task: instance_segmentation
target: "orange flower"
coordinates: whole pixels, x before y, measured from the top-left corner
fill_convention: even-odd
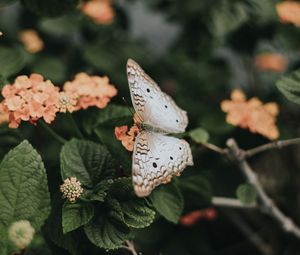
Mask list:
[[[128,128],[129,127],[125,125],[123,126],[115,127],[115,135],[118,141],[119,140],[121,141],[127,134]]]
[[[16,78],[14,84],[10,85],[5,85],[1,92],[4,98],[1,104],[0,111],[8,114],[9,123],[9,127],[13,128],[17,128],[22,121],[28,121],[34,124],[39,118],[43,118],[47,123],[51,123],[54,119],[59,109],[58,107],[59,97],[59,88],[53,85],[50,80],[44,81],[43,75],[33,74],[29,77],[24,75]]]
[[[300,3],[295,1],[283,1],[285,2],[281,2],[276,5],[276,9],[281,22],[284,23],[291,23],[295,25],[296,26],[300,26]]]
[[[279,132],[275,122],[279,111],[277,103],[268,103],[264,105],[259,99],[253,98],[247,101],[243,92],[239,90],[234,90],[231,95],[231,100],[224,100],[221,104],[221,109],[227,113],[226,120],[229,124],[243,128],[248,128],[251,132],[260,134],[272,140],[279,138]]]
[[[139,132],[139,128],[135,125],[133,125],[128,132],[128,126],[123,126],[115,127],[115,135],[117,139],[121,141],[123,146],[129,151],[133,151],[135,138]]]
[[[78,100],[77,104],[73,110],[85,109],[91,106],[95,106],[101,109],[105,108],[110,101],[112,97],[113,97],[117,94],[117,90],[113,85],[109,84],[109,79],[105,76],[106,77],[94,76],[90,76],[85,73],[78,73],[73,81],[69,81],[64,84],[64,91],[68,93],[75,94],[78,96]]]
[[[44,48],[44,44],[42,40],[36,31],[32,29],[26,29],[28,30],[24,30],[19,33],[19,37],[20,41],[24,44],[26,50],[31,53],[36,53],[40,51]]]
[[[111,24],[115,15],[114,10],[113,11],[111,0],[91,0],[86,2],[85,2],[82,7],[82,12],[86,15],[90,17],[95,23],[100,24]]]
[[[287,67],[288,62],[286,58],[282,55],[277,53],[265,53],[257,56],[256,55],[255,61],[255,65],[257,69],[266,71],[281,72],[285,71]]]

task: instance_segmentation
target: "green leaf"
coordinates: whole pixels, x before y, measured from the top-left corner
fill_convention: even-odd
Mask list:
[[[250,12],[252,16],[255,20],[254,21],[260,25],[263,25],[263,23],[267,23],[272,21],[276,21],[278,19],[276,9],[276,5],[275,5],[273,0],[267,0],[263,1],[259,0],[248,0],[250,7]]]
[[[0,225],[0,255],[6,255],[8,254],[7,249],[8,244],[7,235],[7,228],[1,224]]]
[[[9,84],[9,81],[6,79],[7,78],[2,75],[0,75],[0,89],[1,91],[3,87],[7,84]]]
[[[77,31],[79,27],[80,23],[79,22],[78,16],[70,15],[66,15],[56,18],[50,18],[44,19],[40,22],[39,26],[42,31],[48,34],[56,36],[64,36],[69,35]]]
[[[179,188],[178,187],[173,180],[173,182],[166,185],[162,185],[157,188],[151,193],[150,198],[153,205],[159,214],[160,214],[169,221],[174,223],[178,223],[178,221],[181,215],[183,210],[184,204],[183,198]]]
[[[119,203],[124,216],[124,220],[125,224],[129,227],[136,228],[143,228],[149,226],[153,221],[155,217],[155,211],[150,208],[147,204],[145,199],[139,198],[136,196],[133,190],[132,182],[131,178],[120,178],[115,180],[110,190],[109,195],[115,198]]]
[[[0,8],[1,8],[5,6],[10,5],[16,2],[16,0],[0,0]]]
[[[300,104],[300,70],[296,70],[290,74],[283,77],[278,81],[277,82],[276,84],[281,93],[283,93],[286,98],[291,101],[295,103]]]
[[[120,141],[116,139],[114,131],[114,128],[110,127],[99,127],[94,130],[94,131],[97,136],[101,142],[102,143],[108,148],[116,160],[118,165],[125,171],[127,171],[126,173],[130,174],[131,168],[131,161],[132,155],[125,149]]]
[[[86,119],[83,125],[84,125],[85,130],[90,134],[94,129],[100,126],[106,125],[107,126],[114,127],[120,125],[124,125],[124,123],[130,121],[132,122],[133,118],[133,114],[131,113],[134,111],[130,111],[131,108],[124,106],[109,104],[106,108],[102,110],[98,110],[91,113],[92,116],[89,115],[89,118]]]
[[[92,43],[86,44],[83,48],[83,56],[87,62],[88,62],[93,66],[108,73],[116,70],[120,70],[124,69],[124,65],[130,57],[137,60],[141,59],[146,56],[142,48],[139,44],[132,41],[116,40],[109,42],[102,38],[100,38]],[[110,62],[105,60],[110,59]],[[112,55],[115,58],[111,58]],[[118,54],[114,53],[118,52]]]
[[[94,208],[93,204],[79,201],[75,203],[73,203],[65,202],[62,209],[62,220],[63,232],[64,234],[74,230],[78,228],[83,225],[87,224],[92,218],[94,215]]]
[[[113,182],[114,181],[110,179],[108,180],[104,180],[97,184],[93,190],[92,194],[90,194],[89,199],[92,200],[100,202],[104,202],[106,195],[107,197],[107,192],[111,186]]]
[[[32,70],[33,72],[38,73],[42,75],[47,79],[50,79],[52,82],[57,83],[63,82],[65,78],[66,72],[66,64],[61,60],[57,58],[53,57],[40,57],[33,63]]]
[[[244,3],[235,1],[234,3],[230,0],[222,0],[218,5],[213,11],[211,15],[212,19],[211,24],[211,30],[214,35],[218,37],[222,37],[232,32],[238,28],[242,25],[249,19],[248,6]]]
[[[79,3],[79,0],[42,0],[44,1],[36,0],[22,0],[22,3],[30,10],[40,15],[47,16],[58,16],[65,13],[69,11],[75,10],[75,9]]]
[[[70,232],[66,234],[63,234],[62,217],[62,212],[63,202],[61,198],[61,194],[55,194],[53,198],[52,199],[52,204],[51,202],[52,208],[51,213],[45,224],[45,233],[48,238],[54,243],[58,246],[63,248],[67,250],[73,255],[77,255],[80,253],[78,252],[79,248],[78,235],[77,231]]]
[[[198,208],[209,205],[211,201],[213,194],[212,188],[210,182],[204,176],[200,175],[194,175],[183,178],[179,178],[179,185],[184,196],[185,200],[190,205],[194,207]]]
[[[98,184],[100,180],[112,178],[115,173],[113,160],[111,155],[105,146],[89,141],[73,139],[72,140],[64,144],[60,155],[61,167],[61,174],[63,179],[65,179],[72,176],[77,178],[82,184],[84,186],[92,188]]]
[[[12,48],[1,46],[0,49],[0,75],[7,77],[17,73],[18,72],[25,66],[25,57],[21,50],[16,48]]]
[[[33,240],[32,240],[31,244],[27,247],[24,255],[39,255],[41,254],[46,255],[50,255],[52,254],[44,238],[41,234],[38,234],[36,233]]]
[[[208,141],[209,137],[209,135],[207,131],[202,128],[196,128],[198,129],[194,129],[190,131],[189,132],[189,136],[197,143],[206,143]]]
[[[236,191],[237,198],[239,199],[242,204],[250,204],[256,201],[257,197],[257,192],[255,188],[252,184],[250,184],[246,183],[248,184],[243,184],[239,185],[239,186]]]
[[[120,248],[125,240],[129,238],[130,230],[124,223],[124,217],[121,208],[119,204],[116,200],[112,199],[107,202],[107,203],[105,208],[101,208],[100,215],[92,221],[86,225],[85,224],[84,230],[87,236],[92,243],[97,246],[101,248],[108,249],[115,249]]]
[[[8,227],[12,222],[23,219],[29,221],[37,231],[44,222],[50,211],[50,201],[48,189],[47,178],[44,166],[40,156],[27,141],[24,141],[9,152],[4,158],[0,165],[0,216],[1,222]]]

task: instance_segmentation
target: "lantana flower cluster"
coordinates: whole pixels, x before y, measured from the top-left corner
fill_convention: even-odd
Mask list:
[[[279,53],[262,53],[264,54],[257,55],[255,59],[255,64],[256,68],[263,71],[282,72],[286,70],[288,63],[286,57]]]
[[[84,191],[79,180],[78,181],[76,177],[70,177],[66,179],[65,179],[63,184],[60,186],[60,190],[63,194],[64,199],[65,198],[72,203],[76,202],[76,201],[81,195]]]
[[[113,97],[117,94],[117,90],[113,85],[109,84],[109,80],[107,76],[102,77],[98,76],[90,76],[85,73],[78,73],[73,81],[69,81],[64,84],[64,90],[65,92],[78,95],[78,101],[75,110],[84,109],[89,108],[87,107],[95,106],[101,109],[105,108],[110,101],[112,97]]]
[[[20,125],[21,121],[28,121],[34,125],[41,117],[46,123],[50,124],[55,118],[58,112],[72,112],[76,110],[85,109],[91,106],[95,106],[102,109],[106,107],[111,98],[117,94],[116,88],[110,84],[107,77],[91,76],[84,73],[81,73],[75,76],[75,80],[71,82],[66,82],[64,87],[65,91],[60,91],[59,87],[55,86],[50,80],[44,80],[43,76],[36,74],[31,74],[29,77],[25,75],[17,77],[12,85],[8,84],[3,87],[2,91],[2,95],[4,99],[0,104],[0,123],[8,120],[10,128],[16,128]]]
[[[108,24],[112,23],[115,13],[112,7],[112,1],[110,0],[92,0],[85,2],[82,6],[82,12],[89,17],[97,24]]]
[[[15,246],[21,250],[23,250],[32,242],[34,234],[35,234],[35,229],[33,228],[28,220],[22,220],[12,223],[8,230],[8,234],[9,238],[15,245]]]
[[[36,53],[40,51],[44,48],[44,43],[43,41],[35,30],[31,29],[25,29],[27,30],[22,30],[19,34],[19,38],[22,43],[23,43],[26,50],[30,53]]]
[[[300,3],[296,1],[285,1],[278,3],[276,6],[277,13],[282,23],[291,23],[299,27],[300,25]]]
[[[24,121],[28,121],[35,124],[38,119],[43,118],[46,123],[50,123],[54,120],[56,112],[60,109],[58,107],[59,88],[53,85],[51,81],[44,81],[44,79],[41,75],[33,74],[29,77],[24,75],[16,78],[15,82],[11,85],[5,85],[2,90],[2,94],[4,99],[1,103],[1,107],[3,111],[9,114],[9,127],[13,128],[17,128],[22,120]]]
[[[234,90],[231,95],[231,100],[226,100],[221,103],[221,109],[227,113],[226,120],[229,124],[243,128],[248,128],[251,132],[260,134],[272,140],[279,138],[279,132],[277,127],[275,123],[276,121],[276,117],[278,114],[278,105],[275,103],[270,103],[264,104],[257,98],[252,98],[247,101],[245,95],[242,91],[238,90]]]

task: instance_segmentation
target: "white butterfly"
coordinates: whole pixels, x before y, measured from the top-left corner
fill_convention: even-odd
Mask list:
[[[136,137],[133,154],[132,165],[132,176],[135,193],[140,197],[148,196],[155,187],[162,183],[166,183],[170,181],[173,175],[180,175],[186,166],[193,165],[193,161],[190,146],[185,140],[167,136],[168,133],[179,133],[184,132],[188,123],[187,114],[184,110],[180,109],[175,103],[170,96],[162,92],[158,86],[143,70],[135,61],[129,59],[127,63],[127,73],[132,102],[135,110],[139,117],[144,129]]]

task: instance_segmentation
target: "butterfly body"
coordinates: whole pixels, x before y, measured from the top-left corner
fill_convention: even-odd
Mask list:
[[[187,113],[178,107],[171,97],[162,92],[158,86],[143,70],[137,63],[130,59],[127,61],[127,73],[131,96],[134,108],[139,118],[139,127],[141,130],[136,138],[134,147],[132,165],[132,174],[133,184],[136,194],[141,197],[148,196],[155,187],[162,183],[169,182],[174,175],[180,175],[186,166],[193,165],[193,161],[190,146],[185,140],[165,135],[171,133],[179,133],[184,132],[188,122]]]

